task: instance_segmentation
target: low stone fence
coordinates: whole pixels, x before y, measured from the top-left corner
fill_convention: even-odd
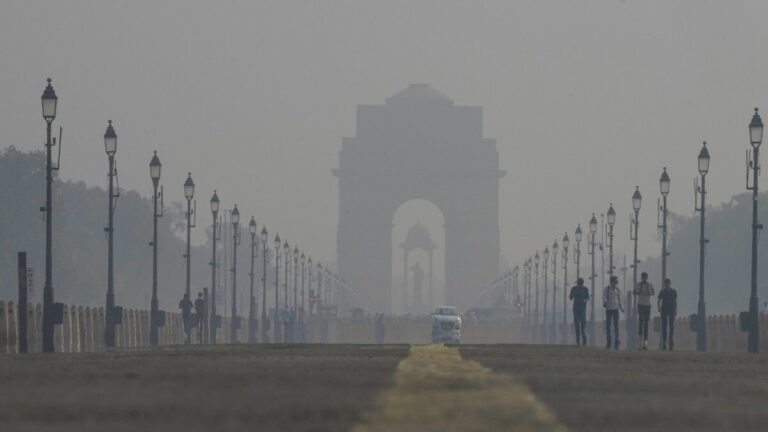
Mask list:
[[[54,343],[56,352],[67,352],[72,353],[104,350],[104,336],[105,318],[104,307],[65,306],[63,324],[55,326]],[[116,327],[116,348],[136,348],[149,347],[149,312],[145,310],[123,309],[122,324]],[[19,328],[17,306],[14,302],[0,302],[0,354],[11,354],[18,353]],[[42,352],[42,304],[29,304],[27,309],[28,319],[27,339],[29,353]],[[159,345],[184,344],[184,332],[181,314],[166,312],[165,325],[159,329]],[[218,333],[218,341],[222,343],[230,343],[230,317],[222,317],[222,325]],[[247,340],[247,328],[241,327],[237,334],[240,341]],[[197,330],[193,330],[193,341],[197,341],[199,336]]]
[[[57,352],[88,352],[104,350],[104,307],[65,306],[64,323],[55,327],[55,348]],[[306,329],[306,341],[318,343],[376,343],[375,332],[376,327],[374,318],[348,319],[311,316]],[[462,344],[519,343],[551,343],[553,339],[531,338],[531,331],[526,327],[524,318],[519,317],[506,321],[477,321],[465,319],[462,325]],[[707,317],[707,343],[709,352],[742,352],[746,350],[747,335],[739,330],[738,315],[725,315]],[[429,343],[431,339],[431,322],[429,318],[409,318],[387,317],[384,322],[384,343],[401,343],[412,344]],[[149,347],[149,311],[124,308],[122,324],[117,326],[116,347],[124,349]],[[0,301],[0,354],[13,354],[18,352],[18,322],[16,303]],[[184,344],[183,322],[180,313],[166,312],[166,325],[160,328],[160,345]],[[41,304],[28,304],[28,352],[41,352],[42,308]],[[696,333],[690,330],[689,317],[677,317],[675,324],[675,350],[696,350]],[[558,324],[554,343],[574,343],[573,326]],[[217,342],[230,343],[230,317],[222,317]],[[768,350],[768,316],[762,315],[760,319],[760,346]],[[596,340],[589,343],[602,347],[606,342],[604,321],[598,321],[595,328]],[[655,332],[652,323],[649,332],[649,343],[652,350],[659,346],[660,333]],[[243,319],[237,336],[240,342],[247,341],[247,320]],[[619,323],[621,342],[627,342],[626,322]],[[193,343],[199,340],[198,330],[193,330]],[[553,331],[550,323],[546,331]]]

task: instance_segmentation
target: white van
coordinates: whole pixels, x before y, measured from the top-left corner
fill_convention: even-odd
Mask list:
[[[438,306],[432,315],[432,343],[445,343],[460,344],[461,318],[458,308],[449,306]]]

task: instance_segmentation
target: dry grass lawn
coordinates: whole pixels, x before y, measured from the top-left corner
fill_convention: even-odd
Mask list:
[[[520,345],[478,346],[461,347],[462,358],[476,360],[495,371],[513,374],[520,381],[528,385],[536,395],[554,411],[560,421],[574,431],[768,431],[768,355],[684,352],[609,352],[593,348]]]
[[[164,349],[153,352],[133,352],[12,356],[0,356],[0,431],[168,431],[228,431],[232,430],[327,431],[349,430],[373,404],[377,394],[392,385],[396,365],[408,352],[408,346],[355,346],[333,345],[281,346],[240,346]]]

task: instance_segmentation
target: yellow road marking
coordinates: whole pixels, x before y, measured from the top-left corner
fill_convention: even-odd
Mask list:
[[[394,386],[380,395],[375,409],[366,416],[363,422],[355,427],[354,432],[399,431],[550,431],[563,432],[567,429],[558,423],[551,411],[524,386],[508,375],[494,373],[476,362],[462,359],[457,348],[440,345],[412,346],[408,357],[399,363],[396,373]]]

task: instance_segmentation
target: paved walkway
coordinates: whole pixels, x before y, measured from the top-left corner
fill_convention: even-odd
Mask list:
[[[559,431],[566,431],[549,409],[532,394],[527,387],[519,383],[511,375],[494,373],[477,362],[462,359],[457,348],[440,345],[420,345],[411,347],[408,357],[400,362],[397,368],[394,386],[379,396],[376,409],[365,416],[364,422],[356,426],[355,432],[400,431]]]

